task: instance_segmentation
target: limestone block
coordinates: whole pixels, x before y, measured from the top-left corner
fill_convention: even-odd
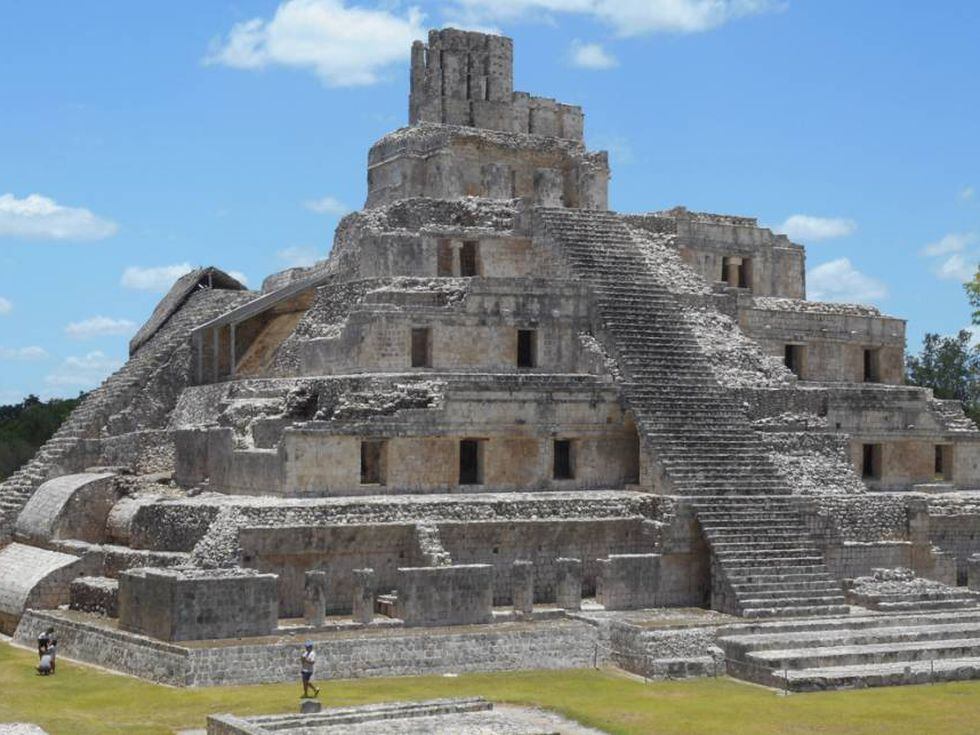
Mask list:
[[[610,555],[606,560],[600,560],[600,570],[597,586],[596,600],[608,610],[620,610],[648,608],[657,606],[660,583],[660,570],[661,554],[628,554],[626,555]]]
[[[253,570],[230,568],[213,570],[185,567],[170,569],[141,568],[125,571],[119,577],[119,625],[121,629],[167,641],[224,639],[268,635],[276,629],[278,621],[276,575],[259,573]]]
[[[530,561],[518,560],[513,563],[511,576],[512,584],[512,597],[514,611],[520,615],[531,615],[533,611],[534,587],[534,564]]]
[[[193,487],[203,481],[208,475],[208,432],[203,429],[180,429],[173,433],[175,448],[175,470],[174,479],[182,487]]]
[[[374,570],[369,568],[353,570],[353,617],[355,621],[366,625],[371,623],[374,617],[376,580]]]
[[[557,606],[562,609],[576,611],[581,609],[582,593],[582,560],[571,558],[558,558],[556,562],[557,571],[556,590],[556,598]]]
[[[493,566],[476,564],[441,567],[400,568],[396,609],[396,615],[409,626],[465,625],[491,622],[493,610]]]
[[[58,477],[41,485],[24,507],[17,520],[15,529],[18,536],[39,543],[55,539],[75,539],[96,543],[104,542],[107,517],[117,498],[114,480],[115,475],[111,473],[90,474],[84,473]]]
[[[81,577],[70,582],[70,609],[97,613],[111,617],[118,617],[118,580],[105,577]]]
[[[304,616],[307,623],[313,626],[323,626],[325,619],[327,600],[328,576],[326,571],[320,570],[312,570],[306,572],[304,576]]]

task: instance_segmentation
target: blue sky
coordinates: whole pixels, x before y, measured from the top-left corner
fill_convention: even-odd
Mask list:
[[[952,332],[970,323],[959,280],[974,269],[980,250],[980,43],[980,2],[951,0],[940,3],[815,0],[453,0],[438,3],[356,2],[337,0],[167,2],[0,0],[0,404],[33,392],[45,396],[70,395],[91,387],[125,359],[128,338],[148,315],[168,283],[188,266],[211,264],[240,273],[256,288],[268,273],[327,254],[338,217],[364,203],[366,151],[375,139],[406,122],[409,42],[427,27],[451,24],[497,29],[516,39],[516,88],[585,106],[589,145],[611,149],[614,172],[610,202],[619,211],[644,211],[676,206],[753,216],[807,244],[810,297],[872,301],[886,312],[909,319],[909,344],[917,346],[924,331]]]

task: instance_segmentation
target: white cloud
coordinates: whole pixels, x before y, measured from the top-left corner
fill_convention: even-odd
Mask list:
[[[978,268],[978,257],[975,255],[965,255],[961,253],[954,253],[944,260],[939,265],[935,267],[934,272],[939,278],[949,280],[954,280],[961,283],[965,283],[973,280]]]
[[[829,218],[798,214],[794,214],[785,220],[782,224],[775,227],[775,231],[786,235],[792,240],[799,240],[807,242],[812,242],[843,237],[853,234],[857,230],[857,225],[853,220],[842,218]]]
[[[964,201],[964,202],[973,200],[975,196],[975,188],[972,186],[966,186],[959,192],[958,196],[959,200]]]
[[[560,13],[587,15],[610,26],[621,36],[634,36],[658,32],[690,33],[708,31],[742,17],[781,10],[787,4],[779,0],[492,0],[455,0],[456,6],[462,11],[463,17],[472,21],[533,19]]]
[[[308,267],[313,265],[323,257],[318,254],[315,248],[303,246],[294,246],[278,251],[276,255],[287,267]]]
[[[48,357],[48,353],[42,348],[38,346],[29,346],[21,348],[6,348],[0,347],[0,360],[9,361],[33,361],[42,360]]]
[[[8,314],[12,311],[13,307],[13,303],[9,300],[0,296],[0,315],[4,315]]]
[[[327,196],[314,200],[308,200],[304,202],[304,207],[313,212],[320,214],[329,214],[339,216],[343,216],[352,210],[349,207],[337,199],[331,196]]]
[[[855,268],[848,258],[841,258],[820,265],[807,272],[808,297],[816,301],[823,301],[866,304],[876,302],[887,297],[888,290],[884,283],[862,273]]]
[[[130,320],[113,318],[102,316],[97,316],[82,321],[69,323],[65,328],[65,333],[70,337],[76,339],[85,339],[103,336],[128,336],[136,330],[136,324]]]
[[[244,286],[248,286],[248,278],[243,272],[239,271],[227,271],[228,275],[238,281]]]
[[[338,87],[370,85],[379,81],[382,71],[391,65],[408,59],[412,41],[426,37],[422,11],[412,6],[402,14],[383,9],[372,9],[350,5],[344,0],[288,0],[280,4],[271,19],[255,18],[234,25],[225,39],[215,39],[204,63],[243,69],[260,69],[275,65],[313,70],[327,86]]]
[[[118,225],[111,221],[101,218],[84,208],[64,206],[47,197],[37,194],[31,194],[22,199],[17,199],[12,193],[0,195],[0,237],[8,237],[45,240],[72,240],[85,241],[98,240],[110,237],[118,232]]]
[[[170,289],[177,279],[193,270],[192,266],[188,262],[179,264],[154,267],[148,267],[130,266],[125,269],[120,282],[122,286],[129,289],[163,293]]]
[[[973,233],[952,233],[945,236],[938,241],[927,245],[920,253],[925,256],[939,256],[954,253],[962,252],[968,246],[977,241],[977,235]]]
[[[957,281],[963,283],[973,280],[980,260],[980,252],[971,248],[980,241],[980,236],[976,233],[950,233],[933,243],[927,245],[919,252],[923,256],[938,259],[932,269],[933,273],[940,279]]]
[[[602,45],[597,43],[582,43],[574,40],[571,47],[571,65],[581,68],[593,70],[607,70],[619,66],[616,58],[606,51]]]
[[[52,386],[69,387],[76,387],[83,390],[97,386],[101,381],[111,373],[121,367],[121,361],[109,357],[101,351],[93,351],[81,356],[70,356],[53,372],[45,376],[45,383]]]

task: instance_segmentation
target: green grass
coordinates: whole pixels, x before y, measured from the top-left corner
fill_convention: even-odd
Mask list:
[[[980,682],[800,695],[781,697],[771,691],[723,678],[647,684],[612,672],[578,671],[462,675],[457,678],[421,677],[325,682],[321,697],[328,705],[480,695],[498,701],[539,705],[617,735],[881,735],[974,735],[980,731]],[[295,711],[300,691],[299,684],[190,689],[164,687],[62,661],[55,677],[42,678],[33,673],[34,653],[0,643],[0,722],[29,721],[41,725],[53,735],[82,735],[112,733],[163,734],[186,728],[203,728],[208,713],[256,714]]]

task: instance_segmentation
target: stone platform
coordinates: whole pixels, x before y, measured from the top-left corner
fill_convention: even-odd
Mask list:
[[[389,703],[349,708],[328,709],[316,714],[265,716],[245,718],[223,715],[209,717],[207,735],[265,735],[269,733],[293,733],[299,735],[373,735],[382,730],[393,735],[560,735],[602,735],[602,731],[584,727],[550,712],[535,709],[493,704],[481,698],[470,698],[419,702]]]

